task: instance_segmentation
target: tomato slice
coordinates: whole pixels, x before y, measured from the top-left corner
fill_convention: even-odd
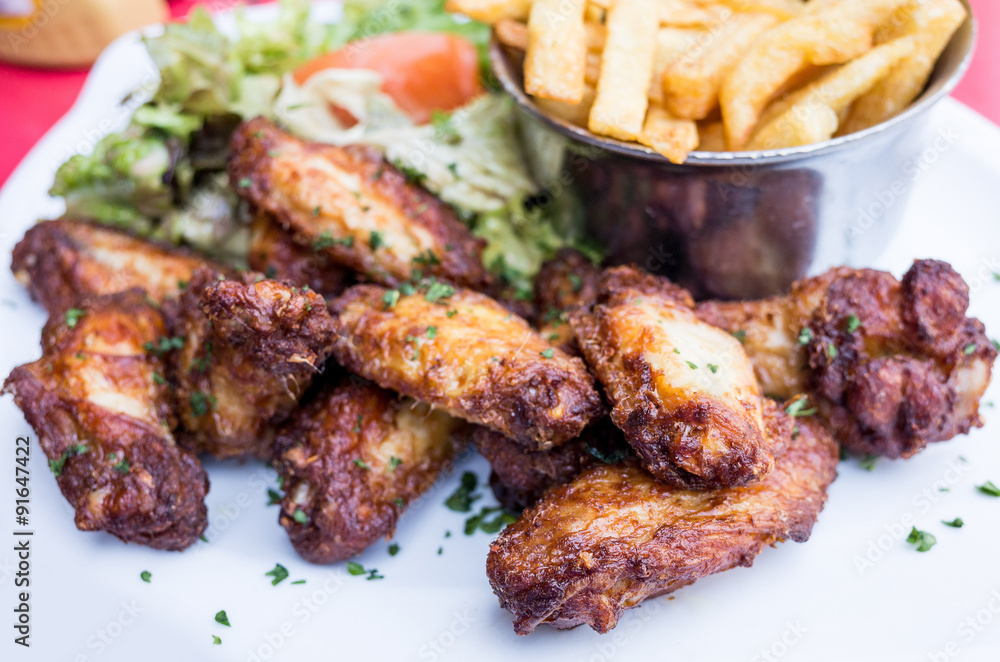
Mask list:
[[[449,111],[464,105],[481,93],[478,56],[475,46],[465,39],[453,34],[425,32],[402,32],[381,35],[352,42],[339,50],[325,54],[302,65],[293,72],[294,80],[300,85],[317,72],[331,68],[361,68],[376,71],[383,76],[382,91],[393,99],[400,108],[419,125],[429,121],[434,110]]]

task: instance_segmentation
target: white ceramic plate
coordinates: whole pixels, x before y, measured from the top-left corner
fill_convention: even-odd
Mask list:
[[[990,479],[1000,483],[1000,423],[992,409],[984,409],[989,424],[966,437],[935,445],[909,461],[881,461],[871,473],[845,461],[810,541],[765,550],[752,567],[716,575],[627,613],[613,632],[602,637],[585,628],[561,632],[543,627],[525,639],[513,635],[509,615],[499,608],[484,573],[489,535],[462,535],[463,517],[444,508],[443,500],[457,485],[457,474],[445,479],[405,515],[395,538],[402,550],[392,558],[380,542],[356,560],[386,575],[377,582],[347,575],[344,566],[314,567],[297,558],[266,499],[275,474],[261,464],[207,464],[211,479],[209,541],[180,554],[124,545],[107,534],[79,532],[34,438],[31,453],[31,649],[13,644],[17,562],[14,551],[14,438],[33,434],[8,397],[0,407],[0,659],[61,660],[502,660],[686,660],[931,661],[1000,660],[1000,500],[978,493],[974,486]],[[901,274],[916,256],[950,261],[972,285],[972,312],[1000,335],[1000,286],[991,273],[1000,271],[1000,129],[951,99],[932,116],[944,138],[921,155],[904,226],[876,266]],[[29,154],[0,193],[0,254],[6,267],[14,244],[35,220],[60,213],[60,205],[46,196],[56,168],[73,150],[89,149],[96,138],[127,123],[119,100],[156,73],[134,34],[114,43],[97,63],[76,105]],[[44,316],[4,268],[0,272],[0,375],[39,356],[38,338]],[[938,545],[920,554],[904,541],[911,522],[937,535]],[[291,579],[273,588],[265,574],[278,562],[290,569]],[[486,477],[488,469],[482,458],[469,456],[457,467]],[[233,627],[216,625],[214,614],[225,608]],[[961,530],[940,524],[958,515],[967,523]],[[143,569],[152,572],[151,584],[139,580]],[[903,173],[906,163],[885,163]],[[1000,396],[994,387],[985,400]]]

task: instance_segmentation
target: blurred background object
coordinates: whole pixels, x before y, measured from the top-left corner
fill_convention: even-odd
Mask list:
[[[30,149],[70,108],[78,95],[86,77],[86,68],[71,71],[39,69],[0,63],[0,86],[4,93],[0,98],[0,143],[5,147],[0,153],[0,186],[4,183]],[[1000,61],[1000,2],[996,0],[969,0],[980,28],[977,50],[970,69],[953,96],[994,122],[1000,123],[1000,75],[995,65]],[[176,0],[169,3],[169,15],[175,19],[184,18],[197,5],[204,5],[212,11],[230,9],[237,3],[233,0]],[[84,4],[84,0],[0,0],[0,2],[33,6],[37,2],[57,7],[75,3]],[[142,5],[148,0],[129,0],[129,4]],[[9,41],[9,36],[0,32],[0,41]],[[244,4],[258,4],[252,0]]]
[[[169,16],[166,0],[0,0],[0,60],[15,64],[57,68],[76,68],[90,66],[101,52],[115,39],[128,31],[153,23],[165,21]]]

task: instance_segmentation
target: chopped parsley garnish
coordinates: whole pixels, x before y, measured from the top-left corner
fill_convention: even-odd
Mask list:
[[[799,417],[805,417],[814,415],[817,409],[809,407],[809,402],[807,397],[801,397],[794,400],[787,405],[785,410],[788,415]]]
[[[411,260],[413,263],[426,266],[432,266],[439,265],[440,261],[430,249],[428,249],[421,253],[416,257]]]
[[[812,334],[811,330],[807,327],[803,327],[798,337],[798,341],[800,345],[806,345],[810,342],[812,338]]]
[[[552,359],[554,356],[554,349],[550,348],[542,351],[540,354],[543,358],[548,359]]]
[[[293,520],[299,524],[303,524],[307,523],[308,519],[307,515],[300,509],[296,509],[293,515]]]
[[[393,164],[404,176],[408,182],[417,185],[422,185],[426,178],[426,175],[414,168],[398,160],[393,162]]]
[[[89,450],[87,446],[82,444],[76,444],[63,451],[60,457],[54,460],[49,460],[49,465],[50,469],[55,476],[60,476],[64,467],[65,463],[70,457],[87,453]]]
[[[371,231],[369,239],[369,246],[373,252],[380,247],[385,245],[383,237],[381,233],[377,231]]]
[[[178,350],[182,348],[184,344],[184,337],[179,336],[170,338],[166,337],[161,337],[157,344],[150,342],[144,343],[144,349],[148,352],[152,352],[158,355],[164,354],[173,350]]]
[[[473,535],[478,529],[488,534],[494,534],[499,532],[503,527],[516,521],[517,517],[514,513],[506,511],[501,506],[494,506],[490,507],[483,507],[479,513],[468,518],[465,523],[464,530],[465,535]],[[495,515],[494,517],[490,518],[491,515]]]
[[[298,580],[296,580],[291,582],[292,585],[301,585],[306,583],[306,580],[302,579]]]
[[[145,570],[140,573],[140,577],[142,581],[147,583],[151,583],[151,573]]]
[[[830,343],[827,347],[827,354],[830,359],[836,358],[839,353],[836,346]]]
[[[991,342],[994,348],[998,351],[1000,351],[1000,341],[996,340],[997,339],[992,339]]]
[[[221,645],[222,641],[221,642],[221,638],[216,635],[212,635],[213,641],[213,645]]]
[[[438,329],[437,327],[432,325],[427,328],[426,335],[427,339],[432,339],[436,338]]]
[[[466,513],[471,511],[472,504],[482,496],[474,493],[478,485],[478,478],[476,474],[467,471],[462,474],[460,486],[446,499],[445,506],[451,510],[457,512]]]
[[[249,178],[243,177],[238,182],[238,188],[249,188],[253,181]]]
[[[65,319],[66,323],[69,328],[75,328],[77,325],[80,319],[85,313],[83,310],[76,308],[71,308],[65,312]]]
[[[399,458],[394,456],[390,456],[388,467],[389,471],[394,471],[403,461]]]
[[[225,610],[220,610],[215,616],[215,621],[220,624],[231,628],[231,625]]]
[[[400,297],[400,292],[397,290],[388,290],[383,295],[381,299],[384,305],[384,310],[392,309],[397,303]]]
[[[574,293],[575,292],[580,292],[583,286],[583,282],[581,278],[576,274],[570,274],[568,276]]]
[[[273,587],[282,581],[288,578],[289,574],[287,568],[280,564],[276,563],[273,569],[265,573],[265,576],[272,577],[271,583]]]
[[[203,542],[207,543],[210,541],[209,540],[205,534],[203,534],[198,538]]]
[[[681,353],[679,349],[675,347],[674,349],[673,347],[673,353],[678,354],[678,355]]]
[[[432,111],[431,121],[434,131],[435,140],[439,142],[454,143],[460,141],[460,136],[452,120],[451,114],[437,110]]]
[[[853,333],[863,325],[855,313],[851,313],[848,318],[846,325],[846,331],[849,333]]]
[[[312,248],[317,251],[327,249],[339,244],[349,248],[353,247],[354,241],[354,237],[350,236],[343,238],[333,238],[331,231],[324,231],[317,239],[313,241]]]
[[[269,488],[267,491],[268,497],[268,505],[277,505],[281,503],[282,497],[281,493]]]
[[[953,528],[961,528],[964,526],[964,522],[961,517],[957,517],[951,521],[946,521],[942,520],[942,523],[947,526]]]
[[[406,507],[405,506],[405,501],[400,497],[398,497],[394,499],[394,503],[397,507],[402,508]]]
[[[455,289],[451,286],[434,280],[430,285],[425,295],[425,300],[431,303],[439,302],[442,299],[448,298],[455,294]]]
[[[384,579],[384,575],[379,574],[377,569],[373,568],[368,571],[368,575],[365,579],[369,581],[373,580]]]
[[[166,382],[165,378],[158,372],[154,372],[152,376],[154,383],[158,385],[164,385]]]
[[[975,486],[977,490],[982,493],[994,497],[1000,497],[1000,489],[991,481],[987,481],[982,485]]]
[[[746,330],[738,330],[730,334],[737,339],[741,343],[745,344],[746,336]]]
[[[965,346],[963,351],[965,355],[970,355],[974,353],[976,348],[976,347],[975,343],[969,343],[969,344]]]
[[[921,531],[912,526],[912,529],[906,540],[907,542],[916,546],[916,551],[921,552],[929,551],[937,542],[935,536],[929,532]]]
[[[687,365],[693,370],[696,369],[698,369],[698,366],[694,363],[690,361],[686,361]]]
[[[213,395],[200,392],[194,392],[190,395],[189,402],[191,411],[194,416],[199,417],[206,415],[210,410],[214,410],[218,401]]]
[[[560,335],[557,333],[550,333],[547,337],[547,341],[553,342],[557,341],[560,339]]]
[[[873,471],[875,467],[878,456],[873,454],[869,454],[864,456],[860,462],[860,467],[867,471]]]
[[[312,213],[313,217],[317,217],[319,216],[321,212],[321,206],[317,206],[313,208]]]
[[[388,552],[390,556],[395,556],[400,550],[400,546],[395,542],[388,545]]]
[[[358,414],[356,418],[356,422],[354,427],[352,428],[351,432],[355,433],[359,433],[362,431],[363,415]]]
[[[718,372],[719,368],[719,366],[718,365],[709,363],[710,364],[707,364],[708,369],[714,374]]]
[[[347,570],[350,575],[355,576],[359,576],[365,574],[366,571],[362,565],[356,562],[347,562]]]
[[[437,555],[443,555],[443,546],[439,546],[439,547],[437,550]]]
[[[123,457],[120,461],[113,465],[113,469],[124,475],[128,473],[130,468],[130,464],[127,459]],[[113,462],[116,458],[116,454],[112,453],[110,458]]]
[[[353,458],[353,464],[358,467],[364,470],[369,470],[371,469],[370,465],[365,462],[360,458]]]
[[[454,309],[449,309],[446,313],[447,318],[451,319],[452,318],[456,315],[457,315],[458,311]]]

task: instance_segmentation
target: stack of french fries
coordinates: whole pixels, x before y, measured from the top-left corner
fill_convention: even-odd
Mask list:
[[[501,44],[524,52],[524,87],[544,112],[586,128],[597,134],[644,145],[681,164],[691,151],[740,151],[783,148],[815,143],[876,125],[903,111],[922,92],[938,58],[967,14],[959,0],[568,0],[448,0],[448,9],[492,25]]]

